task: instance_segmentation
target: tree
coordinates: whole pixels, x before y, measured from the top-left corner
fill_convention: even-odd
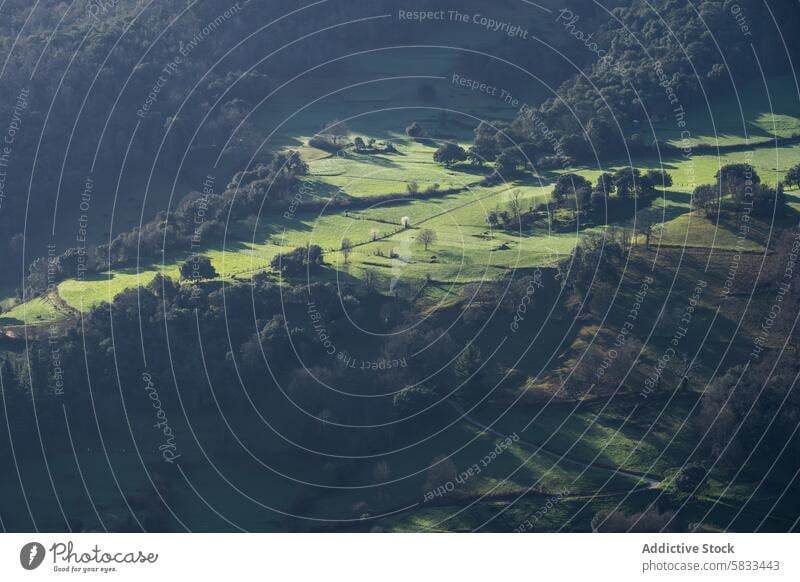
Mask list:
[[[760,178],[752,165],[745,163],[737,163],[723,166],[716,174],[715,177],[722,196],[729,196],[736,201],[740,202],[751,196],[755,185],[761,182]]]
[[[349,129],[345,123],[337,119],[328,122],[320,133],[335,144],[338,144],[340,140],[349,134]]]
[[[483,163],[484,161],[491,162],[495,161],[500,152],[497,140],[498,130],[486,122],[481,122],[478,127],[474,130],[474,136],[473,144],[470,148],[470,161],[477,165]]]
[[[642,178],[640,170],[633,168],[623,168],[616,172],[613,177],[614,185],[618,196],[623,199],[635,197],[637,193],[637,187]]]
[[[180,290],[180,286],[169,277],[162,275],[162,273],[157,273],[153,279],[146,287],[155,297],[170,300],[177,296]]]
[[[480,149],[473,145],[467,151],[467,160],[472,164],[476,166],[482,166],[485,160],[481,153]]]
[[[557,181],[552,192],[552,196],[556,205],[563,205],[567,199],[574,198],[578,206],[581,206],[580,202],[586,201],[590,195],[592,187],[591,182],[578,174],[568,173],[560,176]]]
[[[410,196],[415,196],[419,194],[419,184],[415,181],[411,181],[406,184],[406,188],[407,192]]]
[[[784,181],[787,186],[793,188],[800,188],[800,164],[797,164],[788,170]]]
[[[4,358],[0,367],[0,385],[6,394],[11,394],[18,389],[18,379],[8,358]]]
[[[567,156],[576,159],[582,159],[588,157],[592,152],[590,145],[582,135],[576,134],[567,134],[562,136],[558,143],[558,149]]]
[[[453,370],[455,376],[462,384],[461,395],[466,401],[473,402],[479,400],[483,395],[483,388],[486,383],[487,376],[480,350],[475,344],[469,343],[457,358],[454,363]]]
[[[573,286],[582,292],[587,292],[590,287],[606,280],[613,280],[618,276],[619,270],[618,263],[625,251],[621,245],[611,240],[606,240],[600,234],[586,234],[572,252],[572,262],[564,264],[562,276],[565,285]]]
[[[376,292],[378,285],[379,278],[377,272],[373,269],[369,268],[365,268],[362,272],[362,276],[361,277],[364,289],[367,294],[372,294]]]
[[[517,224],[521,224],[522,216],[522,208],[521,195],[518,190],[513,190],[510,195],[507,205],[509,212],[513,219]]]
[[[602,190],[596,189],[592,189],[590,202],[592,211],[594,212],[598,212],[605,208],[607,201],[607,194]]]
[[[756,184],[753,189],[753,212],[755,216],[769,217],[774,207],[781,207],[785,202],[784,186],[780,182],[777,187],[773,188],[764,184]]]
[[[759,362],[749,366],[736,365],[724,374],[716,376],[702,396],[702,409],[695,422],[697,427],[708,432],[707,453],[721,467],[742,467],[751,475],[766,478],[766,484],[785,486],[795,480],[800,464],[798,455],[781,455],[779,451],[798,448],[797,419],[800,414],[800,398],[794,385],[800,363],[796,353],[787,353],[780,357],[768,355],[768,350],[762,354]],[[785,305],[784,311],[791,306]]]
[[[461,380],[466,380],[475,375],[481,367],[482,361],[480,349],[471,342],[466,347],[456,359],[454,363],[454,375]]]
[[[596,183],[595,190],[603,193],[603,196],[606,197],[614,193],[615,190],[614,179],[613,175],[609,173],[602,173],[598,178]]]
[[[671,174],[663,170],[648,170],[645,176],[650,183],[655,187],[662,187],[667,188],[673,186],[673,180]]]
[[[660,217],[653,213],[646,211],[638,214],[636,222],[636,226],[640,234],[644,235],[645,239],[646,249],[650,247],[651,238],[656,228],[660,223]]]
[[[277,152],[267,168],[262,165],[255,170],[255,175],[262,179],[268,177],[268,172],[272,172],[276,173],[282,171],[290,173],[296,176],[307,175],[309,172],[308,164],[303,160],[298,151],[294,151],[287,152]],[[236,184],[240,181],[236,179]]]
[[[458,476],[458,469],[454,461],[449,457],[445,455],[437,455],[430,463],[424,487],[424,493],[426,496],[438,488],[455,482]]]
[[[514,177],[517,173],[519,167],[523,161],[518,150],[510,148],[503,151],[495,160],[495,173],[504,179],[508,179]]]
[[[0,409],[5,400],[6,412],[10,418],[10,423],[19,422],[22,418],[22,411],[21,407],[26,404],[26,391],[20,374],[25,375],[29,368],[26,368],[28,361],[26,357],[21,364],[22,369],[15,370],[7,356],[6,358],[0,360],[0,388],[2,388],[2,397],[0,397]]]
[[[180,270],[181,278],[187,280],[213,279],[219,275],[208,257],[200,255],[194,255],[188,259],[181,265]]]
[[[356,150],[360,151],[365,149],[366,145],[362,137],[356,137],[353,142],[354,146]]]
[[[271,262],[272,267],[284,273],[291,274],[297,274],[302,273],[305,268],[312,270],[318,268],[323,262],[323,255],[322,248],[317,245],[309,245],[306,247],[298,247],[288,253],[282,253],[273,258]]]
[[[416,243],[424,245],[425,251],[427,251],[429,246],[435,243],[438,239],[437,234],[431,229],[422,229],[419,233],[416,238]]]
[[[697,494],[706,483],[708,472],[703,465],[697,463],[693,463],[682,467],[676,475],[674,482],[677,489],[682,492],[692,494]]]
[[[349,238],[345,238],[341,241],[341,245],[340,249],[343,256],[345,264],[349,264],[349,258],[353,248],[353,244]]]
[[[466,151],[460,146],[454,143],[447,142],[437,149],[433,156],[434,161],[435,161],[449,167],[458,162],[465,161],[467,157]]]
[[[412,122],[405,130],[406,135],[412,138],[416,139],[424,137],[425,133],[424,129],[416,122]]]
[[[708,218],[713,217],[716,213],[718,206],[718,194],[719,190],[716,186],[705,184],[696,187],[692,195],[692,202],[695,207],[703,210]]]
[[[615,142],[615,134],[609,123],[603,119],[597,118],[592,118],[588,123],[586,131],[591,145],[599,157],[603,157],[615,152],[617,148],[618,142]]]

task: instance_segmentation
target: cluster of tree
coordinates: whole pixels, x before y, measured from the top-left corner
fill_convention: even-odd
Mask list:
[[[450,142],[445,142],[434,152],[433,157],[434,161],[449,167],[463,161],[467,160],[467,151],[456,143]]]
[[[559,208],[569,208],[580,214],[588,215],[605,213],[617,205],[626,205],[631,200],[645,201],[657,194],[657,189],[671,187],[673,183],[672,177],[668,172],[661,170],[650,170],[644,173],[635,168],[625,168],[612,173],[602,173],[594,185],[586,178],[576,173],[565,173],[560,175],[556,181],[551,194],[551,204],[543,203],[524,209],[520,195],[516,190],[511,193],[505,209],[498,208],[487,213],[486,220],[490,226],[518,227],[541,215],[545,215]]]
[[[797,164],[788,169],[784,181],[786,187],[791,188],[800,188],[800,164]]]
[[[642,133],[629,129],[645,118],[657,121],[672,119],[681,106],[685,112],[695,105],[702,107],[708,98],[729,92],[733,85],[760,75],[759,67],[768,57],[771,73],[790,70],[790,61],[780,37],[774,33],[773,16],[780,17],[779,23],[798,23],[796,9],[789,0],[782,0],[767,7],[757,0],[749,0],[733,5],[729,2],[706,0],[699,5],[683,0],[672,0],[656,8],[644,0],[636,0],[605,8],[593,3],[577,2],[556,19],[564,26],[563,34],[573,40],[568,33],[591,31],[592,52],[579,42],[559,44],[559,50],[570,57],[569,67],[555,67],[562,71],[583,64],[582,70],[562,82],[554,96],[537,107],[523,107],[513,122],[482,123],[476,130],[475,144],[468,153],[476,164],[495,163],[498,174],[505,177],[531,166],[540,169],[566,167],[576,161],[591,161],[648,152],[655,146],[648,144]],[[759,60],[754,59],[741,39],[743,31],[730,11],[734,8],[750,22],[770,22],[769,26],[749,28],[747,34],[759,48]],[[506,71],[496,62],[470,54],[465,60],[480,71],[481,80]],[[507,47],[515,55],[514,62],[528,62],[534,71],[543,67],[523,51]],[[800,43],[791,41],[788,54],[800,54]],[[661,152],[672,149],[668,144],[660,143]]]
[[[575,159],[583,157],[573,148],[565,148],[559,143],[554,143],[550,131],[536,136],[520,133],[518,121],[512,124],[483,122],[475,129],[473,145],[466,151],[454,144],[443,144],[433,157],[436,161],[449,165],[466,160],[477,166],[492,164],[494,171],[487,181],[510,181],[525,172],[535,173],[542,170],[565,168],[574,163]],[[594,193],[603,199],[617,189],[620,199],[651,194],[656,187],[669,187],[672,183],[670,175],[664,171],[650,171],[643,175],[638,169],[621,170],[612,175],[604,174],[596,188],[576,180],[574,174],[569,174],[569,184],[563,181],[557,185],[556,201],[566,198],[570,189],[577,204],[590,203]],[[590,137],[609,132],[606,122],[592,121],[587,130]],[[578,138],[571,136],[566,141],[573,141]]]
[[[697,420],[697,426],[705,436],[706,452],[724,468],[742,468],[748,476],[764,480],[781,488],[794,482],[800,463],[796,453],[800,444],[800,436],[797,432],[797,420],[800,416],[800,397],[795,384],[800,368],[800,362],[795,351],[785,351],[779,357],[766,353],[758,363],[747,366],[737,365],[714,379],[702,398],[702,412]]]
[[[126,265],[138,261],[150,261],[172,251],[185,251],[215,244],[224,238],[227,224],[278,206],[296,194],[300,185],[298,177],[308,173],[308,166],[296,152],[274,154],[268,162],[257,164],[253,169],[236,173],[223,193],[205,192],[192,192],[185,196],[171,213],[159,212],[154,219],[114,238],[110,244],[84,248],[72,248],[55,257],[37,258],[29,267],[24,292],[26,297],[42,292],[48,286],[65,279]]]
[[[159,390],[159,397],[176,431],[184,422],[179,410],[194,418],[220,405],[234,412],[249,407],[237,385],[243,382],[250,397],[264,405],[292,437],[317,450],[366,452],[397,438],[413,441],[415,434],[394,434],[394,428],[376,430],[373,438],[364,438],[364,431],[337,429],[318,419],[347,424],[381,423],[419,412],[449,397],[457,385],[464,385],[453,397],[478,397],[488,382],[479,347],[459,345],[434,317],[422,321],[413,304],[400,297],[388,298],[364,287],[344,292],[334,284],[314,283],[300,287],[273,283],[267,275],[257,275],[250,284],[217,285],[187,281],[180,283],[159,275],[145,288],[125,290],[110,304],[102,304],[85,315],[82,325],[68,328],[58,343],[61,365],[57,376],[49,362],[53,344],[32,342],[29,350],[16,359],[0,362],[5,401],[15,440],[29,435],[36,425],[32,418],[34,398],[39,421],[48,423],[48,439],[60,439],[64,430],[62,404],[67,403],[74,437],[78,443],[93,437],[94,418],[128,418],[134,426],[141,421],[152,423],[152,408],[147,397],[140,398],[142,373],[146,370]],[[380,341],[358,342],[356,324],[382,332]],[[56,397],[59,383],[68,382],[69,390]],[[326,387],[326,383],[356,396],[335,392]],[[350,354],[362,362],[352,366]],[[296,404],[313,417],[298,411]],[[287,402],[282,391],[295,403]]]
[[[209,257],[198,255],[194,255],[181,264],[179,271],[182,279],[194,281],[206,279],[212,279],[218,277],[218,273],[212,263]]]
[[[577,292],[584,297],[588,294],[593,287],[603,282],[614,281],[620,273],[627,249],[619,241],[612,237],[605,237],[594,233],[584,235],[579,243],[572,252],[570,259],[560,264],[560,278],[564,286]]]
[[[784,187],[783,183],[779,183],[775,188],[762,183],[760,177],[752,165],[744,163],[727,164],[719,169],[715,175],[716,180],[714,184],[707,184],[696,187],[693,193],[692,200],[695,208],[702,209],[708,217],[715,217],[721,211],[731,207],[725,204],[727,200],[732,201],[734,209],[744,206],[752,209],[752,214],[756,216],[767,217],[771,216],[774,209],[780,209],[785,202]],[[788,180],[794,180],[792,176],[787,176]]]
[[[731,90],[731,84],[759,75],[759,65],[769,58],[771,72],[787,70],[790,62],[779,37],[775,33],[774,16],[782,17],[779,23],[797,22],[796,8],[788,1],[772,2],[769,8],[756,0],[742,1],[735,6],[751,22],[768,22],[770,26],[750,27],[748,33],[759,47],[758,61],[747,51],[749,44],[741,42],[742,31],[736,18],[731,15],[731,2],[706,0],[698,5],[684,0],[670,0],[656,8],[644,0],[635,0],[613,9],[593,40],[602,56],[559,87],[557,94],[534,111],[522,111],[514,123],[516,131],[532,141],[545,136],[556,143],[559,151],[574,158],[603,157],[618,154],[626,149],[641,149],[644,145],[641,134],[626,134],[624,128],[646,116],[655,121],[671,118],[680,105],[686,110],[695,104],[704,103],[707,98]],[[791,42],[790,54],[800,52],[798,43]]]
[[[571,173],[563,174],[559,176],[552,192],[552,200],[556,207],[570,206],[578,210],[601,210],[606,208],[612,195],[618,200],[623,201],[634,199],[647,199],[655,195],[658,188],[667,188],[673,185],[672,175],[662,170],[650,170],[643,174],[637,168],[623,168],[612,174],[604,173],[599,176],[594,187],[589,180],[577,174]]]
[[[391,141],[379,142],[374,138],[369,138],[366,140],[358,135],[352,142],[352,146],[357,153],[370,154],[380,153],[389,154],[395,154],[399,152]]]
[[[323,264],[324,260],[322,248],[317,245],[309,245],[305,247],[298,247],[288,253],[281,253],[274,257],[271,262],[271,267],[280,272],[289,275],[298,275],[317,270]],[[342,250],[348,258],[352,246],[346,238],[347,246],[343,245]]]
[[[342,149],[348,145],[348,137],[350,131],[346,123],[338,119],[334,119],[323,126],[318,133],[309,140],[309,145],[318,149],[325,151],[336,152]]]

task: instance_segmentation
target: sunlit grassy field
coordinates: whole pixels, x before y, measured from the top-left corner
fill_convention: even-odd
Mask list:
[[[504,208],[513,192],[518,192],[525,208],[548,200],[554,176],[541,179],[488,187],[472,185],[455,194],[398,202],[389,197],[367,208],[349,211],[328,209],[313,213],[299,212],[289,218],[272,216],[232,227],[224,244],[205,251],[222,278],[247,277],[267,267],[276,254],[311,243],[323,247],[327,264],[357,278],[366,267],[374,269],[385,278],[422,279],[458,283],[491,279],[511,269],[554,264],[568,255],[580,239],[580,233],[551,233],[546,226],[520,233],[489,228],[485,218],[489,210]],[[800,161],[800,145],[778,149],[758,149],[752,154],[742,152],[665,162],[662,166],[674,175],[675,184],[655,204],[665,209],[662,244],[735,248],[738,234],[727,225],[714,223],[699,212],[690,212],[690,185],[711,182],[720,165],[750,160],[765,182],[775,183],[790,165]],[[148,284],[158,271],[176,279],[183,255],[175,255],[164,264],[151,264],[117,270],[82,280],[63,281],[58,287],[59,293],[70,306],[83,311],[112,298],[127,288]],[[419,150],[406,162],[414,167],[406,175],[395,169],[391,190],[403,190],[405,184],[420,178],[420,165],[432,170],[431,183],[442,180],[444,173],[461,178],[461,186],[474,181],[475,175],[424,163]],[[1,316],[7,321],[38,323],[59,316],[47,302],[38,300],[25,306],[18,306]],[[757,228],[742,244],[745,251],[762,249],[769,225],[765,223],[762,234]],[[415,240],[421,228],[435,230],[438,239],[426,250]],[[346,237],[355,246],[347,264],[338,250]],[[600,170],[582,168],[578,173],[595,180]],[[344,160],[343,165],[352,170],[369,162]],[[636,164],[643,169],[660,166],[652,160]],[[407,216],[410,229],[401,229],[401,221]],[[323,174],[314,178],[325,182],[332,177]]]
[[[47,297],[43,297],[34,299],[25,303],[16,306],[0,314],[0,325],[35,325],[47,323],[60,319],[63,315],[56,309],[52,300]]]

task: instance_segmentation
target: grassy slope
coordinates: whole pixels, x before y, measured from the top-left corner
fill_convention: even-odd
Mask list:
[[[551,264],[568,255],[579,239],[574,233],[550,234],[543,228],[522,235],[499,231],[491,232],[485,222],[486,213],[496,207],[503,207],[513,189],[519,190],[526,205],[545,200],[550,187],[528,182],[520,185],[503,185],[491,188],[471,187],[463,192],[439,198],[398,203],[380,203],[371,208],[344,213],[336,212],[299,213],[288,219],[281,217],[261,218],[259,225],[240,226],[230,233],[231,242],[208,253],[222,277],[242,276],[267,267],[271,259],[281,251],[308,243],[321,245],[327,252],[326,261],[336,268],[346,269],[349,276],[358,276],[362,268],[375,268],[382,276],[421,279],[429,274],[436,281],[461,283],[494,277],[506,269]],[[710,182],[719,165],[747,159],[745,153],[735,153],[718,160],[712,156],[699,156],[692,160],[665,163],[675,178],[675,185],[660,203],[665,209],[666,225],[663,244],[732,248],[736,243],[736,233],[727,225],[715,225],[699,213],[689,213],[690,197],[686,187],[692,183]],[[182,256],[175,256],[164,266],[126,269],[84,281],[65,281],[59,287],[59,292],[71,306],[85,309],[104,300],[110,300],[125,288],[148,283],[159,269],[174,278]],[[776,167],[782,171],[790,164],[800,161],[800,145],[776,151],[771,149],[759,150],[750,158],[765,181],[773,182]],[[427,252],[413,241],[420,227],[433,228],[439,239]],[[351,264],[345,267],[338,249],[344,237],[357,245],[351,257]],[[371,243],[374,230],[380,238],[399,230],[399,223],[404,216],[409,217],[412,228]],[[762,248],[763,236],[744,241],[748,251]],[[443,169],[431,166],[437,172],[431,180],[440,180]],[[409,177],[418,178],[419,168],[409,168]],[[387,258],[392,250],[400,254],[401,261]],[[598,172],[586,169],[582,174],[594,179]],[[474,175],[460,174],[471,182]],[[411,156],[409,166],[419,163]],[[328,180],[328,176],[317,176],[318,180]]]

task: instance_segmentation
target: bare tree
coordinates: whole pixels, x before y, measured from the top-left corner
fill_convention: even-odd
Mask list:
[[[424,229],[419,232],[416,238],[416,243],[424,245],[425,251],[427,251],[429,246],[435,243],[438,239],[436,233],[431,229]]]
[[[373,293],[377,290],[379,278],[377,272],[373,269],[368,268],[363,270],[361,279],[362,279],[364,290],[369,294]]]
[[[660,227],[660,216],[650,212],[641,212],[636,219],[636,226],[639,233],[645,237],[645,242],[646,248],[650,248],[651,239],[653,235],[657,233]]]
[[[521,196],[519,190],[514,190],[510,195],[507,205],[509,212],[513,219],[517,224],[521,224],[522,206]]]

